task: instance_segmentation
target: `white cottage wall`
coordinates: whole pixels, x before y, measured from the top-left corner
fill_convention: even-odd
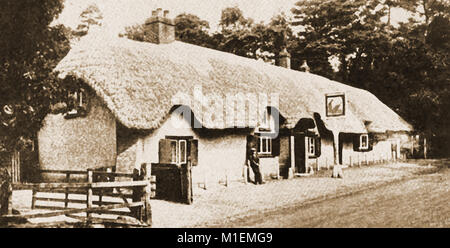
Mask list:
[[[159,141],[167,136],[186,137],[191,137],[198,140],[198,165],[192,168],[192,176],[194,186],[200,185],[202,186],[216,184],[220,182],[243,180],[243,169],[246,159],[246,135],[240,134],[225,134],[219,131],[217,136],[205,137],[205,135],[200,135],[192,129],[190,123],[174,114],[171,114],[167,120],[157,129],[147,136],[141,138],[142,146],[141,148],[139,140],[134,147],[136,159],[134,162],[135,166],[144,163],[159,163]]]

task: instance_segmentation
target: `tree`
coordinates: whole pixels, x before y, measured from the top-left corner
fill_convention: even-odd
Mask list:
[[[77,38],[87,35],[91,27],[96,26],[102,26],[103,15],[101,11],[97,5],[95,4],[90,4],[80,15],[80,20],[81,22],[77,27],[72,33],[73,36]]]
[[[293,49],[291,49],[296,43],[296,37],[295,37],[291,27],[291,22],[290,18],[286,16],[283,12],[274,16],[273,16],[268,24],[261,23],[257,24],[252,27],[252,31],[257,37],[257,41],[255,45],[258,52],[256,59],[262,59],[267,62],[273,62],[278,54],[285,48],[293,55],[291,59],[294,65],[298,64],[295,54]]]
[[[179,15],[175,18],[176,32],[176,38],[181,41],[201,46],[206,47],[214,47],[212,38],[209,33],[210,27],[208,22],[199,18],[198,16],[191,14],[184,13]]]
[[[219,24],[221,29],[219,33],[215,33],[213,37],[218,45],[218,49],[223,51],[250,58],[257,58],[258,42],[258,36],[251,30],[254,26],[254,21],[249,18],[245,18],[242,11],[237,7],[229,7],[222,10],[221,18]]]
[[[304,29],[299,34],[300,42],[304,43],[302,54],[307,55],[308,63],[310,63],[312,71],[327,76],[329,73],[330,66],[326,66],[330,57],[335,57],[339,58],[341,68],[339,71],[339,80],[349,83],[349,69],[352,57],[355,56],[357,59],[371,53],[367,49],[377,48],[375,44],[367,44],[371,42],[381,41],[386,34],[384,24],[379,21],[385,12],[384,8],[378,9],[378,1],[353,0],[351,1],[340,0],[336,1],[332,0],[304,0],[296,3],[296,7],[292,9],[294,16],[294,20],[293,25],[302,27]]]
[[[365,1],[354,0],[350,1],[312,0],[297,2],[293,12],[295,16],[294,24],[305,28],[299,35],[299,42],[295,50],[305,55],[313,72],[326,76],[328,60],[331,56],[339,57],[340,65],[337,79],[347,84],[369,90],[413,125],[417,131],[425,133],[429,137],[448,136],[446,144],[450,144],[450,133],[448,129],[450,117],[450,80],[449,37],[450,23],[448,1],[424,0],[409,1],[405,0]],[[410,18],[407,22],[401,23],[397,29],[390,24],[390,11],[392,7],[403,8],[424,18],[422,19]],[[388,21],[381,21],[387,17]]]
[[[48,26],[61,11],[63,7],[62,1],[56,0],[29,1],[25,0],[5,0],[0,7],[0,26],[2,33],[0,40],[0,62],[1,66],[0,73],[0,109],[0,146],[9,151],[20,149],[33,139],[40,127],[42,121],[49,111],[51,103],[57,101],[55,92],[60,91],[57,76],[52,70],[69,49],[69,43],[65,36],[63,26]]]

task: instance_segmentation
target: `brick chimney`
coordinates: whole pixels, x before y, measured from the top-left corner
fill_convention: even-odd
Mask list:
[[[167,44],[175,41],[175,25],[174,20],[168,17],[170,11],[166,10],[163,13],[161,8],[152,11],[152,15],[145,23],[145,35],[148,42],[159,44]]]
[[[283,49],[278,55],[276,59],[276,65],[279,66],[284,67],[288,69],[292,68],[291,67],[291,56],[287,50],[288,49],[284,48]]]

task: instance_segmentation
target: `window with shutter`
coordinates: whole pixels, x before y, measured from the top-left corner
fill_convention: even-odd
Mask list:
[[[369,134],[355,134],[353,137],[353,145],[354,151],[364,152],[371,151],[373,148],[373,135]]]
[[[170,163],[176,164],[178,159],[178,146],[177,148],[178,144],[177,141],[173,140],[171,140],[170,143],[171,156]]]
[[[187,144],[186,140],[181,140],[178,142],[179,148],[179,155],[178,162],[181,164],[185,164],[187,160],[186,159],[187,155],[186,157]]]
[[[184,138],[185,139],[179,139],[171,138],[169,139],[164,139],[160,140],[159,145],[159,163],[164,164],[183,164],[187,163],[188,156],[191,156],[191,162],[194,154],[195,164],[197,159],[197,152],[198,142],[196,139],[195,141]]]
[[[316,147],[315,144],[315,137],[307,137],[308,141],[308,155],[313,156],[315,156]]]
[[[65,114],[64,116],[67,120],[68,119],[79,117],[83,117],[87,115],[88,109],[88,99],[87,94],[85,89],[81,88],[77,90],[69,92],[68,95],[68,110]]]
[[[369,138],[367,134],[363,134],[361,135],[360,136],[360,150],[367,150],[369,147]]]

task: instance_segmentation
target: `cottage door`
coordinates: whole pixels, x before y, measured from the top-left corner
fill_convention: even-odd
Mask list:
[[[171,137],[168,139],[162,139],[159,143],[159,164],[154,165],[154,173],[157,178],[156,194],[158,199],[163,199],[190,204],[193,202],[192,183],[192,166],[196,166],[198,162],[198,140],[182,137]]]
[[[295,173],[306,173],[306,163],[305,159],[306,155],[305,138],[305,134],[295,134],[295,138],[294,142],[295,148]]]

